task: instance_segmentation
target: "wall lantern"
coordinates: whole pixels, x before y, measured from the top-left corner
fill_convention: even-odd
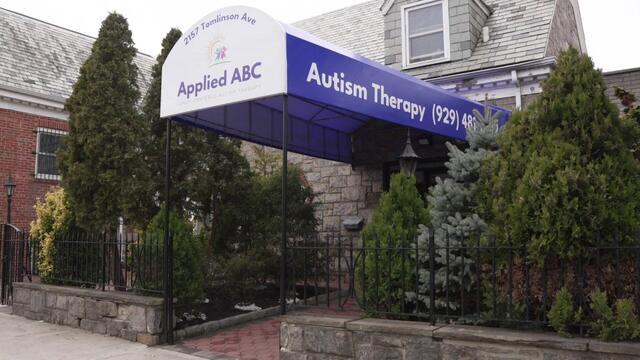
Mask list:
[[[398,158],[400,165],[401,170],[408,176],[414,176],[417,167],[418,161],[420,158],[415,152],[412,146],[411,142],[410,129],[408,129],[407,134],[407,138],[405,147],[402,153]]]

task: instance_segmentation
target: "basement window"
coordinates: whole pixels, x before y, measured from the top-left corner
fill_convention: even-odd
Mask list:
[[[402,39],[403,67],[413,67],[431,64],[449,60],[450,55],[448,9],[448,0],[429,0],[403,6],[401,12]]]
[[[54,129],[42,128],[38,128],[37,131],[36,156],[36,164],[35,175],[37,179],[60,180],[60,174],[56,157],[56,153],[63,145],[63,139],[67,132]]]

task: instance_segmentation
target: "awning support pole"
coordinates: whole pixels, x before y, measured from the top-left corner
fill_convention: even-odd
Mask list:
[[[282,138],[282,207],[281,211],[282,227],[281,252],[280,267],[280,312],[282,315],[286,314],[287,307],[286,300],[286,294],[288,286],[287,279],[287,176],[288,172],[287,165],[288,122],[288,95],[284,94],[283,99]]]
[[[164,191],[165,209],[164,240],[164,254],[163,258],[164,268],[164,277],[163,281],[164,297],[164,333],[167,343],[171,345],[174,344],[173,329],[173,271],[172,239],[170,231],[170,191],[171,183],[170,179],[171,167],[171,148],[172,126],[172,119],[167,117],[166,122],[165,166],[165,187]]]

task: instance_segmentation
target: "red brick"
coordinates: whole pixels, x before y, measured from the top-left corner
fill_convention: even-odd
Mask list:
[[[59,185],[58,181],[35,179],[35,172],[36,130],[40,127],[68,131],[68,122],[61,120],[4,109],[0,109],[0,183],[3,185],[11,174],[16,186],[12,202],[12,222],[22,229],[28,231],[30,222],[35,218],[34,206],[37,198],[43,198],[44,194],[54,186]],[[0,200],[0,223],[6,222],[7,210],[7,202],[5,189],[2,185]]]

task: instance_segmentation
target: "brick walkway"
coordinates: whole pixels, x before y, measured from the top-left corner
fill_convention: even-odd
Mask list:
[[[280,317],[275,317],[248,323],[224,330],[208,336],[184,341],[182,345],[186,347],[226,355],[222,357],[237,358],[243,360],[277,360],[279,356],[279,343]],[[343,310],[321,306],[308,308],[291,312],[291,314],[298,314],[324,316],[328,315],[355,318],[362,317],[362,312],[351,298],[345,305]]]

